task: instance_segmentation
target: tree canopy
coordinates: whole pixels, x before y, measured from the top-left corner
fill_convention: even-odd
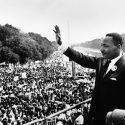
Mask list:
[[[0,25],[0,63],[3,62],[9,63],[13,63],[14,64],[18,62],[22,64],[26,63],[28,60],[32,60],[34,61],[39,60],[43,60],[45,59],[52,54],[55,49],[53,46],[52,42],[47,39],[46,37],[42,37],[40,34],[31,32],[27,33],[22,32],[21,30],[11,25],[7,24],[3,25]]]

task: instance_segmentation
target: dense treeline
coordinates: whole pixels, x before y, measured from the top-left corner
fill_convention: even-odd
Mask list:
[[[18,62],[22,64],[26,63],[29,60],[35,61],[38,60],[43,60],[47,58],[50,54],[52,54],[55,49],[52,42],[50,42],[47,38],[43,37],[39,34],[31,32],[29,33],[24,33],[19,29],[11,25],[7,24],[3,26],[1,24],[0,27],[0,63],[3,62],[9,63],[13,63],[14,64]]]

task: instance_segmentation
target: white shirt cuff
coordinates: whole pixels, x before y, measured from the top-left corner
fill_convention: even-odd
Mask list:
[[[67,50],[69,46],[63,45],[62,45],[58,47],[58,51],[62,52],[63,53]]]

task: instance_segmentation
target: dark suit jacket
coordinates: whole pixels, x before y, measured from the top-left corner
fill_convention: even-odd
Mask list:
[[[68,48],[64,54],[70,58],[77,63],[84,67],[91,68],[96,70],[96,76],[95,85],[93,93],[91,105],[89,115],[90,120],[92,117],[94,120],[94,124],[97,125],[105,125],[105,119],[106,115],[109,111],[113,111],[115,109],[125,109],[125,61],[124,57],[121,57],[115,64],[117,68],[115,71],[110,70],[104,77],[104,66],[107,60],[101,57],[99,58],[87,56],[74,50],[70,48]]]

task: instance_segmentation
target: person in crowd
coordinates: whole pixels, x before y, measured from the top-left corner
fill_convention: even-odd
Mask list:
[[[20,64],[12,65],[5,67],[1,67],[0,65],[0,124],[12,124],[16,125],[16,124],[20,125],[32,121],[36,119],[41,119],[52,114],[69,107],[74,105],[87,99],[92,96],[91,95],[94,77],[92,74],[95,73],[93,70],[89,71],[84,68],[80,66],[76,65],[76,69],[78,68],[77,72],[76,70],[76,75],[81,75],[83,80],[79,80],[71,77],[71,63],[68,61],[63,61],[63,57],[62,56],[63,54],[58,51],[55,51],[50,57],[45,60],[47,61],[40,61],[39,64],[34,62],[25,64],[23,65]],[[66,120],[63,120],[63,124],[65,122],[66,125],[73,125],[73,121],[74,122],[76,117],[77,117],[72,110],[64,114],[66,115]],[[83,115],[86,116],[87,112]],[[81,107],[80,110],[82,110]]]
[[[1,82],[0,87],[0,124],[17,124],[19,125],[24,124],[33,120],[43,118],[64,109],[69,105],[69,107],[84,100],[88,97],[88,92],[86,92],[86,89],[81,89],[84,88],[88,88],[88,86],[90,91],[91,89],[91,85],[90,87],[88,83],[79,82],[81,83],[77,84],[78,81],[69,77],[68,74],[70,73],[68,69],[60,65],[65,62],[60,60],[61,55],[57,58],[56,59],[57,55],[54,56],[56,57],[50,57],[50,62],[46,63],[46,65],[42,63],[41,63],[39,67],[34,69],[33,67],[25,67],[18,65],[14,65],[14,71],[12,68],[10,71],[9,67],[4,68],[0,67],[0,73],[1,77],[0,78]],[[73,122],[69,119],[72,118],[71,114],[72,110],[68,115],[66,113],[67,120],[66,118],[65,123],[69,125],[69,123],[73,124]],[[93,78],[91,75],[84,71],[84,74],[86,74],[85,79],[89,79],[86,77],[91,77],[90,81],[91,83]],[[57,63],[53,63],[54,65],[54,70],[53,68],[51,63],[49,63],[56,60],[58,59]],[[85,96],[84,97],[80,94],[82,90],[84,91]],[[59,65],[56,64],[60,61]],[[38,66],[34,64],[33,64],[33,66]],[[79,70],[78,73],[79,75]],[[64,76],[65,73],[65,78]],[[44,75],[44,80],[43,78]]]
[[[74,124],[77,125],[83,125],[84,123],[84,117],[82,113],[81,112],[77,112],[79,113],[76,119],[75,120]]]
[[[75,50],[74,50],[70,47],[64,47],[61,40],[61,36],[59,27],[56,25],[54,30],[56,37],[57,44],[61,46],[60,48],[64,48],[61,51],[68,57],[77,63],[84,67],[91,68],[96,70],[96,77],[95,84],[93,92],[92,99],[87,121],[85,124],[94,125],[106,125],[106,116],[109,111],[113,111],[115,109],[125,109],[125,58],[124,58],[122,49],[123,41],[122,36],[118,33],[108,33],[101,41],[101,45],[100,50],[102,54],[102,57],[94,57],[86,55],[83,54]]]

